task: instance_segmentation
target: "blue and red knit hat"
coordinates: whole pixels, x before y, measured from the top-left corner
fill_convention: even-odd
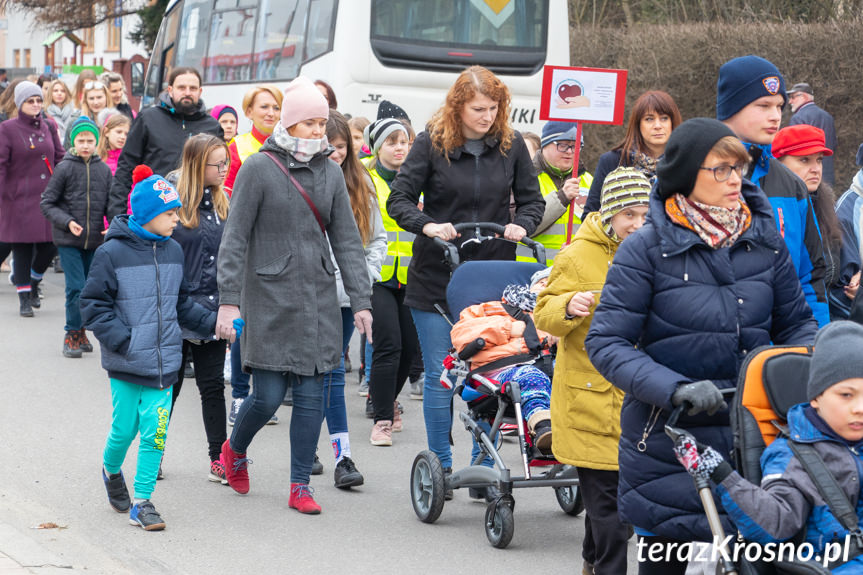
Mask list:
[[[160,176],[153,174],[152,169],[145,165],[139,165],[133,171],[133,188],[131,196],[131,209],[136,223],[143,225],[162,213],[173,209],[182,207],[178,192],[167,180]]]

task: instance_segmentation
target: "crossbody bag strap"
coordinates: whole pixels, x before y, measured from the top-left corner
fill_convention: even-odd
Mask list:
[[[859,520],[856,511],[847,496],[838,483],[835,477],[812,445],[794,441],[788,438],[787,442],[792,451],[816,487],[821,496],[827,504],[831,512],[850,533],[851,537],[850,542],[851,547],[849,555],[852,558],[863,553],[863,534],[859,526]],[[836,567],[831,565],[831,569]]]
[[[323,234],[326,235],[325,227],[319,212],[312,200],[306,191],[284,165],[271,153],[267,151],[261,152],[271,159],[289,179],[308,205],[312,212]]]

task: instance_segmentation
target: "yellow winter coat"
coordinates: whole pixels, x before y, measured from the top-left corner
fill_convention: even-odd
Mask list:
[[[551,394],[552,450],[558,461],[580,467],[599,470],[618,470],[618,443],[620,435],[620,413],[624,393],[602,377],[590,362],[584,344],[593,316],[566,319],[566,306],[576,292],[593,291],[597,302],[618,245],[608,237],[602,229],[598,211],[589,215],[578,230],[571,244],[558,254],[546,288],[538,297],[534,318],[537,327],[560,338]]]

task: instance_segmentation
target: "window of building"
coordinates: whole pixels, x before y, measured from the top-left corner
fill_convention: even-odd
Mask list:
[[[95,29],[92,27],[90,28],[83,29],[83,33],[81,37],[85,44],[83,48],[84,53],[94,53],[95,35]]]
[[[13,49],[13,55],[14,67],[19,68],[20,66],[20,49]]]
[[[29,68],[31,67],[31,49],[27,48],[25,49],[24,50],[24,67]]]
[[[120,52],[121,36],[121,31],[120,18],[116,19],[112,19],[107,22],[107,44],[106,51],[111,52]]]

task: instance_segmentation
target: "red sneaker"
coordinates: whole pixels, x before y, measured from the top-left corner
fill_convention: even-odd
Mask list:
[[[292,483],[289,501],[289,507],[296,509],[300,512],[306,514],[320,514],[322,508],[313,500],[313,489],[306,484]]]
[[[247,468],[252,461],[243,454],[236,453],[232,450],[228,439],[223,443],[222,448],[221,460],[224,464],[225,476],[229,484],[237,493],[244,494],[248,493],[249,489],[249,478]]]

